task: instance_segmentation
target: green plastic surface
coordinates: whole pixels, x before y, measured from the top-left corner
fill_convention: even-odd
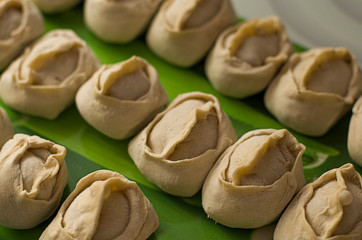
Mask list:
[[[63,201],[73,189],[80,178],[93,171],[100,169],[110,169],[116,171],[137,182],[141,189],[153,205],[160,219],[160,226],[150,238],[162,240],[179,239],[252,239],[252,235],[257,233],[257,230],[232,229],[216,223],[205,214],[201,206],[201,193],[189,198],[174,197],[163,192],[145,178],[139,171],[127,153],[128,140],[119,141],[113,140],[99,133],[84,121],[73,104],[55,120],[46,120],[21,114],[13,110],[1,103],[9,115],[15,128],[16,132],[38,135],[67,147],[68,151],[66,159],[69,175],[69,182],[63,196]],[[250,130],[265,128],[286,128],[265,110],[262,93],[244,100],[237,100],[226,97],[215,91],[207,80],[203,71],[203,62],[189,69],[185,69],[173,66],[162,60],[150,51],[146,45],[143,36],[128,44],[120,45],[104,43],[87,30],[83,22],[82,8],[79,7],[61,14],[45,16],[46,26],[46,31],[62,28],[71,28],[90,45],[103,64],[110,64],[125,60],[134,55],[142,57],[149,61],[157,70],[160,76],[160,80],[171,100],[181,93],[193,91],[200,91],[213,94],[218,98],[224,110],[231,119],[239,137]],[[325,136],[317,138],[307,137],[291,131],[307,148],[303,158],[305,175],[308,183],[325,172],[333,168],[339,167],[345,163],[352,162],[347,151],[347,132],[351,114],[349,113],[338,122]],[[50,219],[37,227],[27,230],[14,230],[0,226],[0,239],[38,239],[41,233],[52,219]],[[355,163],[356,170],[361,173],[362,169]],[[300,47],[296,46],[297,51],[304,50]]]

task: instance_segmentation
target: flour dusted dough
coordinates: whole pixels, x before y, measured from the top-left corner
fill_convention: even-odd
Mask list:
[[[151,204],[139,188],[136,183],[127,179],[118,173],[107,170],[100,170],[87,175],[78,182],[74,191],[70,194],[61,207],[56,216],[40,237],[40,240],[73,240],[80,239],[84,240],[123,239],[142,240],[146,239],[158,228],[159,220],[157,215]]]
[[[27,45],[41,35],[44,30],[44,21],[40,12],[37,8],[31,1],[23,0],[1,0],[0,5],[0,71],[7,67],[10,62],[20,54]]]
[[[287,61],[288,57],[293,53],[293,48],[287,36],[285,29],[278,17],[252,19],[234,26],[227,28],[219,37],[214,47],[208,56],[205,66],[205,72],[214,88],[224,94],[236,98],[244,98],[260,92],[264,90],[282,64]]]
[[[86,0],[84,6],[84,16],[87,27],[98,37],[106,42],[117,43],[127,43],[133,40],[143,32],[149,23],[151,19],[157,10],[159,5],[162,0]]]
[[[297,131],[304,134],[314,136],[320,136],[324,134],[347,112],[352,108],[353,104],[362,93],[362,75],[354,56],[345,48],[317,48],[306,52],[293,54],[276,78],[271,82],[264,96],[264,102],[267,108],[280,122]]]
[[[168,97],[160,83],[157,70],[145,60],[138,57],[133,57],[125,61],[112,65],[106,65],[100,68],[79,90],[76,96],[76,103],[80,113],[87,122],[102,133],[114,139],[123,139],[133,135],[148,124],[155,116],[168,102]]]
[[[362,166],[362,117],[362,95],[355,104],[353,108],[353,113],[352,117],[350,121],[348,136],[348,151],[351,158],[361,166]]]
[[[205,178],[219,155],[236,140],[236,133],[228,117],[222,110],[218,101],[213,95],[197,92],[193,92],[179,95],[168,107],[165,111],[157,115],[155,119],[140,133],[130,142],[128,150],[131,157],[139,169],[148,180],[156,185],[166,192],[178,196],[191,196],[198,192],[202,186]]]
[[[167,61],[178,66],[187,67],[193,65],[203,57],[211,47],[219,34],[228,26],[238,22],[231,4],[229,0],[167,0],[162,5],[151,25],[147,34],[147,42],[150,48],[158,55]]]
[[[205,211],[209,216],[217,222],[224,225],[235,228],[256,228],[267,225],[275,220],[282,212],[292,198],[305,184],[302,162],[301,158],[305,150],[305,146],[301,144],[286,130],[263,129],[249,132],[244,135],[234,144],[227,149],[215,164],[206,179],[202,191],[202,204]]]
[[[36,136],[30,136],[23,134],[16,134],[13,138],[6,142],[0,153],[0,225],[17,229],[26,229],[34,227],[41,223],[51,216],[58,206],[62,196],[63,190],[66,186],[68,177],[66,165],[64,159],[66,155],[66,149],[62,146],[56,144]]]
[[[55,30],[47,34],[25,51],[23,55],[13,62],[9,68],[2,74],[0,82],[0,96],[5,104],[19,111],[30,115],[37,116],[49,119],[54,119],[66,108],[74,102],[74,98],[77,90],[97,69],[99,65],[98,60],[83,40],[81,40],[72,30]]]
[[[302,189],[284,212],[277,225],[274,235],[275,240],[290,240],[294,239],[307,240],[319,239],[348,240],[354,240],[361,239],[362,227],[362,180],[361,176],[354,168],[352,164],[346,164],[339,168],[331,170],[322,175],[320,178],[302,188]]]
[[[4,145],[6,141],[13,137],[14,133],[14,131],[10,120],[6,112],[3,108],[0,107],[0,150],[3,145]]]
[[[82,1],[80,0],[30,0],[33,1],[43,12],[48,13],[56,13],[64,11],[70,9]]]

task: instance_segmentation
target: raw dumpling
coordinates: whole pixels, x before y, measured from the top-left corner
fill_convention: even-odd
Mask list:
[[[14,133],[14,131],[10,120],[7,114],[4,109],[0,107],[0,150],[3,145],[4,145],[6,141],[13,137]]]
[[[362,166],[362,97],[360,97],[353,107],[353,113],[352,117],[350,121],[348,136],[348,151],[351,158],[361,166]]]
[[[56,144],[36,136],[30,136],[22,134],[16,134],[13,138],[7,141],[1,150],[0,155],[0,225],[17,229],[26,229],[34,227],[41,223],[51,216],[57,208],[61,199],[63,191],[67,183],[68,177],[66,165],[64,159],[66,155],[66,149],[62,146]]]
[[[56,216],[50,224],[41,235],[40,240],[76,240],[80,239],[85,240],[123,239],[142,240],[146,239],[158,228],[159,220],[157,215],[151,204],[139,188],[136,183],[127,179],[118,173],[107,170],[100,170],[87,175],[78,182],[74,190],[63,203]]]
[[[18,56],[22,52],[24,48],[43,33],[44,29],[44,21],[40,12],[37,8],[31,1],[23,0],[1,0],[0,5],[0,71],[6,68],[10,62]]]
[[[72,30],[56,30],[49,33],[40,39],[32,46],[25,51],[23,55],[13,62],[7,70],[2,74],[0,82],[0,96],[5,104],[19,111],[30,115],[37,116],[49,119],[54,119],[66,108],[74,102],[76,92],[81,85],[98,69],[99,65],[98,60],[83,40],[81,40]]]
[[[313,182],[305,186],[292,201],[281,217],[276,227],[274,234],[274,240],[292,240],[296,239],[303,240],[331,239],[336,240],[354,240],[361,239],[362,233],[362,180],[361,176],[354,168],[352,164],[347,164],[337,169],[330,170]]]
[[[353,104],[362,93],[362,75],[354,56],[345,48],[317,48],[306,52],[293,54],[281,71],[270,84],[266,91],[264,98],[264,102],[267,108],[280,122],[293,129],[301,133],[312,136],[319,136],[323,135],[347,112],[352,108]]]
[[[217,222],[230,227],[237,228],[257,228],[268,224],[274,221],[282,212],[293,197],[306,183],[303,170],[302,156],[306,148],[301,144],[286,130],[264,129],[266,130],[256,130],[249,132],[244,135],[234,144],[227,149],[215,164],[206,179],[202,191],[202,204],[204,209],[208,216]]]
[[[162,5],[151,25],[147,34],[147,42],[149,47],[158,55],[162,58],[171,63],[179,66],[186,67],[193,65],[204,57],[220,33],[228,26],[237,22],[236,16],[229,0],[167,0]]]
[[[179,95],[168,107],[165,111],[157,115],[155,119],[140,133],[130,142],[128,150],[131,157],[139,169],[148,180],[156,185],[166,192],[178,196],[191,196],[197,193],[201,188],[205,178],[216,160],[221,153],[236,140],[236,133],[228,117],[222,110],[218,101],[214,96],[198,92],[193,92]]]
[[[205,66],[205,71],[209,80],[215,89],[228,96],[238,98],[244,98],[260,92],[264,90],[281,66],[293,52],[293,47],[289,41],[284,27],[277,16],[276,17],[263,18],[250,20],[228,28],[219,37],[213,49],[207,58]]]
[[[86,0],[84,6],[84,16],[87,27],[96,35],[101,39],[107,42],[116,43],[127,43],[133,40],[143,32],[149,23],[151,19],[157,10],[159,5],[162,0]]]
[[[32,0],[43,12],[48,13],[56,13],[64,11],[70,9],[75,6],[82,1],[80,0]]]
[[[108,136],[115,139],[123,139],[132,136],[150,122],[155,116],[168,102],[168,97],[160,83],[157,71],[148,62],[141,58],[137,57],[133,57],[128,60],[117,64],[103,66],[80,88],[76,96],[76,102],[79,112],[87,122],[99,131]]]

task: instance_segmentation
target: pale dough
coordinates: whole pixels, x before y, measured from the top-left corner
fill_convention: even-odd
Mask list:
[[[101,240],[106,239],[131,240],[146,240],[158,227],[159,223],[159,219],[152,205],[139,188],[135,182],[129,180],[119,173],[107,170],[100,170],[89,174],[81,179],[77,184],[74,190],[63,203],[56,216],[42,234],[39,240],[75,240],[79,239],[86,240]]]
[[[54,213],[60,202],[64,189],[67,184],[68,176],[66,164],[64,160],[66,155],[66,149],[62,146],[36,136],[30,136],[23,134],[16,134],[13,138],[7,141],[1,150],[0,155],[0,224],[9,228],[22,229],[27,229],[35,227],[47,219]]]
[[[42,34],[44,30],[44,20],[39,10],[31,1],[25,0],[1,0],[0,5],[0,71],[6,68],[24,49],[28,45]]]
[[[139,169],[147,179],[169,194],[180,196],[191,196],[197,193],[201,188],[206,176],[220,154],[236,140],[236,134],[231,122],[227,116],[223,111],[217,98],[212,95],[199,92],[193,92],[189,93],[181,94],[173,100],[166,110],[157,115],[153,121],[133,139],[129,144],[128,150],[131,157]]]

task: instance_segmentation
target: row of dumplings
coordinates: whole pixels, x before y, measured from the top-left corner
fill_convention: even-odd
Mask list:
[[[276,17],[253,19],[235,25],[237,19],[229,0],[184,1],[174,0],[164,1],[158,11],[161,1],[97,1],[87,0],[84,5],[84,16],[86,24],[97,36],[105,41],[123,43],[132,40],[144,31],[154,14],[157,13],[149,27],[146,38],[148,46],[159,56],[170,63],[186,67],[193,65],[205,56],[210,50],[205,63],[205,72],[210,82],[215,89],[228,96],[238,98],[244,98],[260,92],[267,88],[264,98],[265,106],[280,122],[294,130],[310,136],[323,136],[344,115],[351,110],[354,103],[362,93],[362,74],[352,53],[347,48],[316,48],[303,53],[295,53],[281,21]],[[11,24],[2,31],[5,37],[15,33],[11,31],[21,20],[25,23],[22,31],[16,31],[18,36],[11,38],[12,42],[21,40],[19,45],[40,35],[43,29],[39,14],[33,7],[23,5],[24,13],[30,12],[32,16],[22,20],[17,9],[9,5],[21,4],[21,0],[5,0],[2,5],[8,5],[6,13],[11,14]],[[8,42],[4,49],[14,52],[3,55],[8,57],[7,62],[19,52],[14,51],[16,44]],[[31,29],[31,36],[25,36],[27,27]],[[126,41],[111,38],[131,38]],[[113,33],[119,37],[108,36]],[[136,23],[143,25],[137,28]]]
[[[15,134],[10,121],[5,111],[0,108],[0,122],[1,130],[0,149],[0,225],[16,229],[26,229],[34,227],[48,219],[57,209],[59,205],[68,180],[68,174],[65,160],[66,154],[66,148],[37,136],[31,136],[23,134]],[[40,239],[114,239],[118,238],[127,239],[146,239],[158,228],[159,219],[152,205],[142,192],[135,182],[129,180],[120,174],[109,170],[98,170],[80,179],[75,188],[63,203],[55,217],[42,234]]]
[[[348,239],[358,239],[362,230],[362,177],[354,168],[352,164],[347,164],[339,168],[329,171],[313,182],[306,185],[303,169],[302,156],[306,148],[287,130],[261,129],[248,132],[238,139],[231,123],[227,116],[222,110],[218,101],[214,96],[197,91],[179,95],[164,111],[159,114],[137,135],[129,143],[128,152],[138,168],[147,179],[169,194],[186,197],[192,196],[202,189],[202,206],[208,216],[221,224],[234,228],[258,228],[271,223],[281,216],[275,232],[274,239],[312,239],[342,236]],[[296,228],[291,228],[290,224],[297,224]]]
[[[331,170],[312,183],[305,185],[301,158],[305,149],[287,130],[264,129],[248,132],[237,141],[235,132],[228,118],[222,110],[216,98],[211,95],[196,92],[180,95],[140,133],[129,144],[129,152],[136,165],[147,178],[166,192],[180,196],[191,196],[202,188],[202,205],[209,217],[226,226],[237,228],[256,228],[270,223],[278,218],[287,206],[277,225],[274,239],[286,239],[343,236],[347,239],[357,239],[361,231],[362,178],[350,163],[338,169]],[[57,215],[43,233],[40,239],[114,238],[123,234],[131,239],[145,239],[157,228],[159,220],[151,205],[134,182],[129,181],[117,173],[104,170],[90,174],[79,181],[75,189],[64,202]],[[12,132],[11,123],[3,110],[1,127],[9,133],[5,139],[0,139],[5,143],[0,153],[1,189],[0,206],[3,210],[0,215],[0,221],[2,225],[15,228],[30,228],[45,220],[55,211],[67,181],[67,173],[64,159],[66,152],[65,148],[35,136],[17,134],[11,139]],[[298,228],[291,232],[291,222]]]
[[[157,70],[145,60],[139,57],[133,57],[117,64],[100,66],[98,59],[82,39],[70,30],[55,30],[47,34],[38,40],[32,45],[4,71],[0,79],[0,96],[3,102],[14,109],[24,113],[49,119],[55,119],[61,112],[75,101],[80,113],[87,122],[102,133],[114,139],[124,139],[134,135],[156,116],[165,106],[169,99],[159,80]],[[296,126],[301,123],[312,132],[331,127],[340,117],[348,111],[359,92],[360,79],[356,77],[349,83],[356,88],[343,88],[350,95],[343,99],[332,94],[314,93],[308,90],[304,92],[293,87],[289,87],[291,82],[306,82],[306,80],[297,78],[291,76],[293,72],[305,72],[304,67],[298,65],[271,83],[265,95],[266,106],[273,112],[277,112],[283,116],[283,121],[288,121],[288,125]],[[357,129],[361,128],[361,99],[355,105],[349,131],[348,146],[351,157],[361,165],[362,159],[361,147],[362,141]],[[345,51],[330,50],[318,55],[320,59],[325,59],[338,53],[344,56]],[[333,68],[337,69],[339,64],[345,64],[338,60],[334,60]],[[356,66],[354,70],[357,76],[361,72]],[[314,66],[318,65],[314,60],[308,59]],[[309,69],[304,75],[310,75]],[[346,105],[345,99],[350,101]]]
[[[0,83],[5,87],[1,94],[3,101],[9,106],[26,113],[53,119],[73,101],[75,94],[78,109],[84,118],[93,126],[110,137],[121,139],[133,135],[151,120],[147,127],[130,142],[129,153],[142,173],[152,182],[168,193],[180,196],[190,196],[203,188],[203,206],[207,214],[222,224],[233,227],[251,228],[264,225],[274,220],[282,211],[293,196],[305,183],[300,157],[304,150],[286,130],[260,130],[246,134],[236,144],[236,135],[230,122],[214,96],[201,93],[190,93],[181,95],[172,102],[165,111],[153,118],[168,103],[168,98],[158,81],[157,72],[145,61],[136,57],[119,64],[103,67],[94,74],[91,81],[87,81],[76,95],[78,89],[98,68],[99,62],[82,41],[69,31],[54,31],[41,39],[26,52],[23,58],[14,62],[3,75]],[[353,203],[360,204],[360,186],[354,182],[357,187],[343,188],[343,175],[338,186],[342,184],[341,193],[330,197],[335,205],[349,206]],[[322,226],[319,235],[328,234],[333,235],[336,230],[336,222],[341,222],[341,210],[338,214],[326,220],[327,224]],[[360,214],[356,214],[348,224],[357,227],[349,231],[342,227],[346,234],[359,232]],[[264,205],[269,206],[272,198],[276,203],[284,202],[273,209],[264,209],[260,207],[265,199],[269,200]],[[264,175],[263,166],[272,169],[274,162],[269,162],[268,158],[280,160],[278,167]],[[107,121],[116,121],[121,128],[119,134]],[[273,185],[274,181],[277,189],[261,191],[264,185]],[[327,207],[315,200],[315,211]],[[251,207],[249,202],[255,202],[255,211],[251,211],[250,217],[246,214]],[[57,95],[58,89],[61,93],[55,104],[49,96]],[[85,68],[78,69],[77,64],[80,60],[87,64]],[[321,191],[323,196],[330,191],[330,187]],[[251,196],[244,201],[240,201],[240,196]],[[352,166],[348,165],[341,168],[352,169],[355,173]],[[235,214],[234,209],[240,209],[240,215]],[[358,173],[353,175],[353,179],[360,177]],[[259,165],[261,158],[267,162]],[[24,99],[31,99],[29,106]],[[221,178],[227,184],[219,184]],[[66,99],[60,101],[67,91]],[[314,228],[320,226],[316,221]],[[49,44],[54,41],[60,44]],[[316,213],[311,210],[310,216]],[[240,52],[240,56],[248,56]],[[255,192],[263,192],[257,196]],[[110,116],[107,120],[103,115]],[[59,65],[59,61],[66,65]],[[133,109],[140,109],[139,113]]]

